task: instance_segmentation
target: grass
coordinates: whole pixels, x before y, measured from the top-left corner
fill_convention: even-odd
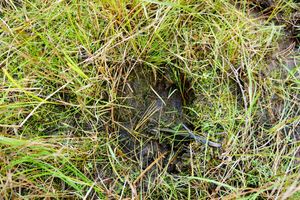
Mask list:
[[[0,171],[0,196],[4,199],[38,199],[43,198],[68,199],[130,199],[217,199],[278,199],[296,198],[299,193],[299,115],[299,43],[289,43],[287,31],[293,25],[295,40],[299,40],[299,21],[292,17],[300,5],[291,0],[279,0],[266,8],[259,1],[241,0],[237,1],[219,0],[177,0],[167,1],[145,0],[100,0],[22,1],[4,0],[0,5]],[[181,146],[168,138],[169,149],[164,153],[149,153],[153,160],[146,164],[136,150],[134,156],[129,156],[120,144],[120,114],[128,122],[133,120],[122,112],[123,109],[134,110],[124,103],[123,90],[130,76],[136,69],[158,78],[163,74],[174,83],[182,95],[186,94],[194,96],[183,108],[186,122],[193,125],[195,133],[200,135],[204,133],[212,140],[222,140],[222,149],[217,149],[193,142]],[[145,137],[137,127],[134,134],[138,149],[143,151],[152,138]],[[169,166],[179,157],[182,161],[175,165],[176,170],[169,171]],[[287,59],[296,59],[296,65],[287,65]],[[180,155],[180,148],[184,149],[185,155]],[[148,120],[147,114],[141,124]],[[282,48],[287,43],[290,48]]]

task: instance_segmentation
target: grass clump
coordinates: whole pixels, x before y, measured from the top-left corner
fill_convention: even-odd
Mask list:
[[[41,1],[6,1],[0,4],[0,83],[0,187],[0,194],[4,199],[55,198],[90,199],[94,198],[189,199],[222,198],[226,199],[285,198],[298,195],[299,185],[299,42],[296,15],[299,5],[292,0],[269,1],[268,5],[259,1],[195,0],[167,1],[139,0],[101,1],[97,0]],[[130,100],[135,98],[129,91],[135,88],[134,83],[143,83],[134,74],[140,74],[152,81],[170,85],[169,98],[178,89],[182,102],[182,115],[180,119],[189,126],[196,135],[205,135],[210,140],[222,143],[222,148],[218,149],[191,141],[175,141],[173,135],[162,138],[147,134],[135,124],[135,110],[143,112],[145,108],[135,106],[140,104]],[[151,121],[151,115],[145,114],[141,124]],[[140,98],[146,102],[148,97],[141,92]],[[294,24],[292,33],[287,33],[287,28]],[[176,127],[161,127],[176,132]],[[146,86],[145,91],[159,90]],[[287,23],[292,15],[292,23]],[[121,141],[123,136],[127,143]]]

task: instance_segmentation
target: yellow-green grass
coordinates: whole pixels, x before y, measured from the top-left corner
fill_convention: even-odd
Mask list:
[[[128,198],[143,199],[196,199],[219,198],[226,199],[287,198],[298,192],[300,185],[298,142],[296,136],[299,131],[299,65],[289,69],[279,51],[279,44],[285,41],[286,35],[285,28],[288,23],[278,22],[278,15],[287,20],[300,6],[291,0],[276,0],[270,12],[263,14],[254,9],[256,1],[202,0],[172,0],[168,1],[146,0],[27,0],[21,1],[5,0],[0,5],[0,156],[0,196],[4,199],[36,199],[43,198],[64,199],[103,199],[107,198],[118,199]],[[190,83],[195,97],[184,109],[187,119],[196,129],[213,135],[221,131],[226,132],[220,151],[201,144],[192,143],[188,146],[189,152],[188,169],[177,173],[169,173],[166,166],[159,166],[158,162],[166,157],[157,157],[149,168],[140,168],[142,161],[130,158],[123,153],[118,141],[118,109],[123,106],[119,90],[125,84],[123,80],[134,68],[141,67],[145,70],[151,70],[154,75],[168,71],[180,88],[181,80],[177,74],[183,74]],[[272,69],[269,64],[275,60],[276,65]],[[299,59],[299,55],[295,54],[295,60]]]

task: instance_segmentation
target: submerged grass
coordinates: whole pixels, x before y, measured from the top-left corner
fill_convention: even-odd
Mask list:
[[[300,131],[299,80],[299,44],[289,42],[286,27],[291,27],[287,19],[299,10],[299,4],[289,0],[278,0],[267,6],[259,1],[191,0],[158,1],[154,0],[110,0],[28,1],[4,1],[0,5],[0,149],[0,196],[4,199],[64,198],[79,199],[129,198],[152,199],[197,199],[218,198],[227,199],[286,198],[299,195],[299,137]],[[187,152],[184,168],[178,164],[176,171],[170,172],[168,168],[177,155],[174,145],[166,153],[155,157],[145,168],[139,154],[134,159],[123,152],[119,142],[119,108],[128,106],[123,104],[121,92],[127,83],[128,75],[138,68],[150,72],[154,77],[167,73],[182,93],[188,90],[193,91],[194,99],[183,108],[187,120],[198,134],[203,133],[214,139],[220,137],[215,133],[224,132],[222,148],[217,150],[204,145],[193,143],[186,146]],[[137,138],[141,149],[147,139]],[[288,65],[286,60],[294,58],[294,65]],[[288,43],[288,48],[281,49],[282,43]],[[166,165],[161,164],[162,160],[167,160]],[[299,35],[294,36],[299,42]]]

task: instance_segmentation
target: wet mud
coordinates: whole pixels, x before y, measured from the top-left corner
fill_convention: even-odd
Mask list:
[[[151,71],[144,70],[142,67],[138,67],[129,74],[124,80],[124,87],[120,89],[121,97],[121,104],[124,108],[120,108],[118,112],[119,130],[119,144],[123,153],[130,158],[140,161],[145,169],[150,164],[163,153],[168,159],[162,160],[161,167],[168,165],[168,171],[175,171],[175,165],[182,159],[177,156],[170,161],[170,153],[176,152],[177,155],[185,154],[186,146],[194,140],[189,135],[182,125],[189,123],[185,119],[184,106],[193,100],[190,98],[186,98],[186,96],[192,97],[194,93],[188,88],[188,84],[181,86],[176,85],[174,80],[167,74],[155,74]],[[185,91],[191,91],[186,95]]]

